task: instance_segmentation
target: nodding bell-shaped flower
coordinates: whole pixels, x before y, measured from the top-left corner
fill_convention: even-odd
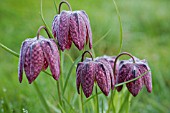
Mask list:
[[[80,93],[79,88],[81,84],[82,88],[82,89],[84,93],[87,98],[92,94],[94,83],[96,81],[102,92],[103,92],[107,97],[111,88],[114,88],[115,81],[113,75],[113,71],[109,62],[105,59],[100,57],[93,60],[92,54],[88,51],[85,51],[82,56],[82,61],[78,63],[78,65],[76,71],[76,76],[77,74],[76,81],[77,89],[78,93]],[[83,61],[84,57],[84,54],[87,52],[91,55],[92,58],[88,58]]]
[[[60,14],[60,10],[62,3],[66,3],[70,9],[71,10],[71,8],[68,2],[64,1],[62,1],[59,5],[59,14],[57,14],[54,18],[52,25],[52,32],[54,36],[58,41],[59,46],[62,51],[63,51],[66,49],[70,49],[72,42],[73,42],[78,49],[81,50],[84,48],[85,43],[87,44],[89,41],[89,47],[91,50],[92,46],[92,33],[90,23],[88,16],[85,11],[63,11]]]
[[[60,73],[60,58],[57,45],[53,39],[47,39],[39,35],[40,30],[43,28],[45,29],[48,35],[49,35],[47,29],[43,26],[41,26],[38,31],[37,36],[38,37],[26,39],[22,44],[20,52],[19,66],[18,73],[19,77],[19,81],[22,82],[23,70],[24,69],[26,76],[30,84],[34,81],[42,70],[46,70],[48,66],[49,66],[52,73],[53,78],[56,80],[58,80]]]
[[[152,90],[152,79],[150,69],[146,60],[139,60],[138,58],[134,57],[131,55],[130,55],[132,58],[128,60],[124,60],[120,61],[119,65],[119,69],[116,79],[117,77],[117,84],[127,81],[131,80],[142,75],[143,73],[144,75],[136,80],[133,81],[126,84],[127,87],[130,92],[133,96],[135,96],[139,93],[143,86],[144,84],[146,87],[148,92],[151,92]],[[121,91],[123,86],[118,86],[117,89],[117,91]]]

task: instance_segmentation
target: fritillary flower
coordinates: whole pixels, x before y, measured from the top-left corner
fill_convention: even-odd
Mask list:
[[[26,39],[22,44],[20,52],[19,65],[18,73],[19,77],[19,81],[22,82],[23,70],[24,69],[26,76],[30,84],[34,81],[42,70],[46,70],[49,65],[53,78],[56,80],[58,80],[60,73],[60,58],[57,45],[53,39],[47,39],[39,35],[40,30],[43,28],[47,31],[45,27],[43,26],[41,26],[38,31],[37,36],[38,37]]]
[[[103,92],[107,97],[111,88],[114,88],[115,81],[113,75],[113,71],[110,64],[106,59],[100,58],[100,57],[93,60],[91,53],[87,51],[85,51],[82,56],[82,61],[78,63],[78,65],[76,71],[77,77],[76,81],[77,89],[78,93],[80,93],[79,88],[81,84],[82,88],[82,89],[84,93],[87,98],[92,94],[94,83],[96,81],[102,92]],[[89,58],[83,61],[84,57],[84,54],[87,52],[91,55],[92,58]]]
[[[73,42],[78,49],[81,50],[85,47],[83,46],[89,42],[89,47],[91,50],[92,46],[92,33],[90,23],[88,16],[85,11],[80,10],[80,11],[63,11],[60,13],[61,4],[64,3],[65,3],[69,6],[70,10],[71,10],[71,8],[68,2],[64,1],[62,1],[59,5],[59,14],[57,14],[54,18],[52,25],[52,32],[54,36],[58,41],[59,46],[62,51],[63,51],[66,49],[70,49],[72,42]]]
[[[124,54],[120,54],[117,58],[122,55],[125,54],[126,54],[132,57],[132,58],[128,60],[124,60],[120,61],[119,65],[119,69],[116,77],[117,78],[116,80],[117,84],[127,81],[131,80],[142,75],[143,73],[144,75],[136,80],[133,81],[126,84],[127,87],[130,93],[134,96],[135,96],[139,93],[143,86],[144,84],[146,87],[148,92],[151,92],[152,90],[152,78],[151,74],[150,69],[146,60],[141,60],[133,56],[128,53],[122,53]],[[122,86],[118,86],[117,89],[119,91],[121,91],[123,86],[121,85]]]

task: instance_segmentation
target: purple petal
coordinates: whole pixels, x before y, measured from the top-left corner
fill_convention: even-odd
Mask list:
[[[95,69],[95,75],[97,83],[103,93],[107,96],[108,96],[111,86],[111,80],[109,71],[105,65],[101,63],[98,63],[98,64]]]
[[[82,50],[84,47],[85,42],[86,38],[86,27],[85,23],[83,19],[76,10],[75,12],[72,13],[70,19],[70,31],[71,37],[76,47],[80,50]]]
[[[109,75],[111,80],[111,85],[112,91],[114,89],[115,81],[114,75],[113,74],[113,70],[110,63],[107,59],[103,57],[99,57],[98,59],[97,57],[95,61],[101,62],[102,64],[106,66],[106,67],[109,71]]]
[[[83,68],[82,68],[81,83],[82,88],[84,93],[87,98],[92,94],[94,83],[95,76],[94,75],[94,68],[95,64],[92,62],[84,64]]]
[[[44,58],[44,64],[42,70],[46,70],[48,67],[48,63],[45,57]]]
[[[50,67],[51,72],[54,79],[57,80],[59,79],[60,71],[60,58],[57,45],[56,46],[55,42],[52,40],[48,41],[43,41],[41,42],[44,53],[44,55]]]
[[[146,71],[150,70],[149,66],[146,64],[142,64],[140,65],[139,66],[139,70],[141,73],[142,75],[143,73],[147,72],[143,77],[142,78],[146,87],[148,92],[152,92],[152,79],[151,72],[148,72]]]
[[[130,71],[130,66],[132,65],[128,64],[126,65],[120,65],[118,75],[116,77],[116,83],[118,84],[124,82]],[[122,89],[123,85],[122,85],[120,86],[119,86],[116,88],[119,93]]]
[[[135,96],[139,93],[142,88],[143,85],[142,78],[140,78],[136,80],[126,84],[127,87],[130,92],[133,96]],[[129,71],[129,73],[126,79],[126,81],[133,79],[139,76],[140,76],[141,73],[140,72],[137,68],[135,65],[133,68],[132,66],[130,70],[132,71]]]
[[[59,45],[61,50],[64,51],[66,49],[70,49],[72,42],[69,32],[69,28],[70,24],[69,26],[70,20],[70,12],[68,11],[62,11],[60,15],[59,28],[57,29],[58,33],[57,37]]]
[[[59,21],[60,17],[60,15],[56,15],[54,18],[52,25],[52,32],[55,38],[59,37],[58,36],[59,24],[60,19]]]
[[[21,46],[20,54],[19,63],[18,72],[18,76],[20,83],[22,82],[23,72],[23,64],[24,64],[23,60],[23,56],[25,56],[25,54],[23,54],[26,47],[26,42],[24,41]]]
[[[25,58],[24,67],[25,73],[30,84],[32,81],[33,80],[29,79],[30,77],[30,47],[28,47],[26,51]]]
[[[44,57],[43,52],[41,46],[39,42],[39,40],[35,41],[31,46],[30,53],[30,76],[27,76],[29,80],[29,83],[32,83],[37,77],[43,68],[44,64]]]
[[[18,75],[19,73],[19,78],[20,84],[22,82],[23,68],[25,64],[25,59],[26,53],[29,47],[35,40],[35,38],[29,38],[25,40],[22,44],[20,52],[20,58],[19,62],[20,60],[19,64]]]
[[[85,11],[79,11],[79,13],[82,17],[86,25],[87,33],[86,40],[86,44],[88,41],[89,39],[89,47],[91,50],[92,46],[92,33],[90,23],[88,16]]]
[[[76,83],[78,94],[80,94],[79,88],[81,83],[81,79],[80,79],[82,74],[82,70],[83,66],[84,66],[82,62],[80,62],[77,67],[76,70]]]

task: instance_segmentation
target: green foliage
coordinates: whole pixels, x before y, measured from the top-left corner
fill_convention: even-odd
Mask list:
[[[145,0],[141,1],[129,0],[115,0],[119,10],[122,22],[123,32],[123,42],[122,51],[128,51],[142,59],[147,58],[152,71],[153,83],[153,91],[150,95],[144,87],[137,97],[128,97],[127,91],[124,86],[124,90],[119,93],[115,90],[112,98],[111,94],[106,98],[98,91],[100,111],[106,111],[106,108],[110,107],[110,110],[117,112],[119,111],[124,111],[123,107],[128,107],[127,103],[129,98],[132,98],[131,105],[129,112],[156,113],[164,112],[166,113],[170,111],[170,96],[169,98],[170,91],[169,89],[170,85],[169,66],[170,60],[169,56],[170,40],[170,27],[169,29],[170,21],[169,8],[170,0],[151,0],[149,1]],[[40,1],[34,0],[25,1],[19,0],[5,0],[0,2],[0,42],[18,53],[19,53],[21,43],[28,37],[34,37],[39,26],[43,24],[40,15]],[[22,84],[19,83],[17,77],[18,59],[7,52],[0,48],[0,112],[13,112],[20,113],[27,111],[33,113],[45,112],[45,109],[41,102],[43,100],[38,97],[33,84],[29,85],[25,76]],[[119,35],[119,21],[117,18],[115,7],[112,0],[105,1],[103,0],[94,1],[80,0],[81,1],[73,0],[70,1],[73,10],[82,9],[86,11],[90,18],[93,34],[93,43],[96,44],[94,50],[97,57],[103,54],[114,55],[118,53],[120,44]],[[67,80],[67,83],[63,83],[66,87],[64,95],[61,95],[63,105],[60,104],[58,99],[57,86],[55,81],[44,73],[41,73],[36,80],[38,86],[52,112],[60,112],[60,110],[67,113],[74,112],[80,112],[81,108],[79,102],[79,96],[76,90],[76,79],[75,68],[70,69],[73,63],[66,54],[69,54],[74,61],[81,53],[72,45],[72,50],[64,52],[65,56],[63,60],[63,75],[62,73],[63,80]],[[56,13],[56,9],[53,3],[59,3],[59,0],[43,0],[43,17],[50,30],[53,18]],[[94,112],[95,107],[93,101],[95,101],[95,90],[94,93],[88,100],[83,95],[84,112]],[[67,7],[62,7],[62,9],[67,9]],[[103,36],[102,40],[98,43],[102,36]],[[46,36],[44,31],[42,35]],[[71,70],[72,73],[68,72]],[[115,107],[116,110],[112,109]]]

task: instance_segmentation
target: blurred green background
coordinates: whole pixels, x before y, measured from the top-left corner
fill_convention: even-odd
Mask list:
[[[170,59],[168,55],[170,55],[170,4],[170,0],[117,0],[116,2],[119,8],[123,27],[123,47],[122,51],[126,51],[131,53],[141,59],[147,59],[152,71],[153,91],[150,95],[144,87],[138,96],[132,99],[130,113],[170,113],[170,89],[169,91],[170,83],[170,68],[169,70]],[[0,42],[18,53],[19,53],[22,41],[29,37],[35,37],[37,30],[43,23],[40,17],[40,0],[0,0]],[[28,112],[35,113],[45,112],[40,100],[39,99],[33,85],[29,85],[24,74],[23,83],[19,83],[17,75],[18,63],[18,58],[17,58],[0,48],[0,112],[7,112],[8,108],[11,112],[20,113],[28,111]],[[95,42],[101,38],[110,28],[111,30],[105,39],[100,42],[94,49],[96,56],[101,56],[104,54],[111,55],[115,55],[118,53],[119,45],[119,23],[117,17],[115,8],[112,0],[69,0],[73,10],[85,10],[90,19],[93,35],[93,42]],[[36,81],[45,97],[50,104],[51,105],[55,106],[57,102],[57,90],[56,83],[52,77],[47,76],[42,72],[36,80]],[[52,21],[56,11],[52,0],[43,0],[43,12],[45,20],[49,27],[51,28]],[[75,68],[69,80],[67,91],[65,97],[69,99],[71,97],[76,98],[78,95],[76,91]],[[81,54],[73,45],[71,51],[65,51],[75,59]],[[64,63],[64,75],[67,75],[69,67],[71,66],[71,61],[65,56]],[[47,36],[43,30],[41,34],[47,37]],[[66,4],[62,9],[67,9]],[[76,107],[76,102],[72,105]],[[56,0],[57,5],[60,1]]]

